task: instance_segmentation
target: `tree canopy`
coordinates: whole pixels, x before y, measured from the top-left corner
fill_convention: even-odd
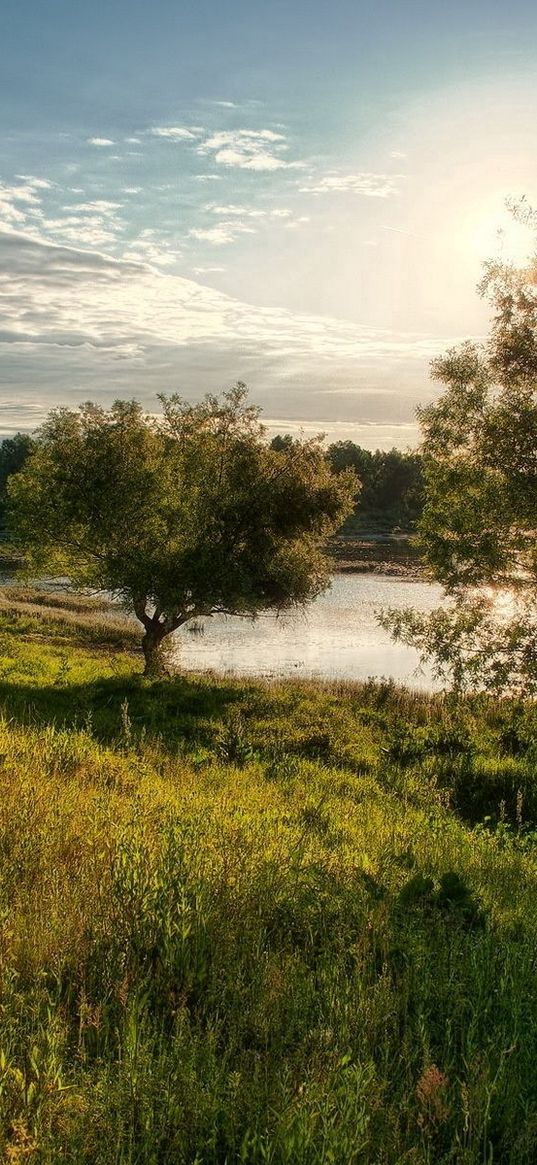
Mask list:
[[[446,670],[484,686],[525,688],[537,686],[537,256],[522,268],[501,262],[487,263],[479,291],[490,300],[493,315],[489,337],[482,343],[467,342],[433,363],[432,372],[445,388],[437,400],[419,412],[423,436],[422,450],[425,476],[425,506],[419,525],[419,542],[432,577],[442,583],[453,604],[425,620],[414,613],[388,614],[386,620],[398,636],[416,644]],[[499,588],[509,588],[511,599],[498,608],[497,594]]]
[[[329,582],[329,564],[324,551],[326,539],[350,512],[359,485],[352,472],[336,476],[330,471],[319,440],[298,442],[278,452],[267,444],[257,410],[248,403],[245,386],[241,384],[220,398],[208,396],[199,404],[190,404],[177,396],[161,397],[162,415],[149,417],[136,401],[117,401],[108,411],[92,403],[75,410],[54,410],[36,437],[34,454],[10,483],[11,519],[15,535],[27,555],[29,571],[69,576],[75,586],[110,591],[133,609],[145,629],[143,644],[148,672],[163,669],[162,640],[188,620],[220,612],[253,616],[260,610],[280,610],[312,600]]]

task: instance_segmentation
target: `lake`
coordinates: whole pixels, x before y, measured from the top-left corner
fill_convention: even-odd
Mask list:
[[[419,658],[415,650],[393,642],[388,633],[378,626],[376,615],[384,607],[411,607],[428,613],[442,602],[442,588],[422,581],[404,579],[382,574],[346,574],[334,575],[330,590],[319,598],[303,613],[282,616],[262,615],[254,622],[242,618],[218,616],[203,620],[201,633],[185,628],[175,637],[181,665],[188,669],[267,677],[297,676],[333,679],[362,680],[369,677],[388,678],[407,685],[427,689],[435,686],[429,672],[417,673]]]

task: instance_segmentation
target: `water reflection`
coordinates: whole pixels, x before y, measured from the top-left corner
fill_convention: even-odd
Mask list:
[[[182,665],[193,670],[205,670],[271,677],[295,675],[310,677],[357,679],[386,677],[417,687],[429,689],[434,686],[429,670],[416,675],[419,659],[413,649],[394,643],[387,632],[377,626],[376,613],[383,607],[413,607],[422,612],[429,612],[441,603],[442,591],[439,586],[377,574],[363,575],[342,574],[335,576],[330,590],[314,602],[306,612],[283,617],[261,616],[254,622],[239,618],[218,616],[202,621],[202,634],[191,634],[184,628],[176,639]]]

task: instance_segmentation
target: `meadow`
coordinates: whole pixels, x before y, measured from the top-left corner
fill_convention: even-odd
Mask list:
[[[93,601],[12,588],[0,601],[0,1156],[8,1165],[217,1165],[234,1162],[311,1165],[524,1165],[537,1159],[537,711],[530,703],[416,694],[388,684],[266,683],[182,674],[168,681],[145,680],[131,626]]]

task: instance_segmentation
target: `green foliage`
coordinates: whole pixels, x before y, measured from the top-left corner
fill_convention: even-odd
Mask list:
[[[371,452],[348,440],[334,443],[328,447],[327,456],[330,464],[336,474],[353,468],[362,486],[356,500],[355,514],[348,519],[343,528],[344,532],[352,533],[364,528],[369,529],[379,527],[385,531],[396,529],[412,530],[422,512],[423,492],[422,458],[418,453],[395,450]]]
[[[438,888],[433,879],[420,873],[413,876],[402,888],[398,896],[399,905],[406,910],[417,908],[422,910],[438,911],[446,921],[456,921],[471,928],[481,928],[485,925],[486,917],[474,894],[465,881],[457,871],[449,870],[441,875]]]

